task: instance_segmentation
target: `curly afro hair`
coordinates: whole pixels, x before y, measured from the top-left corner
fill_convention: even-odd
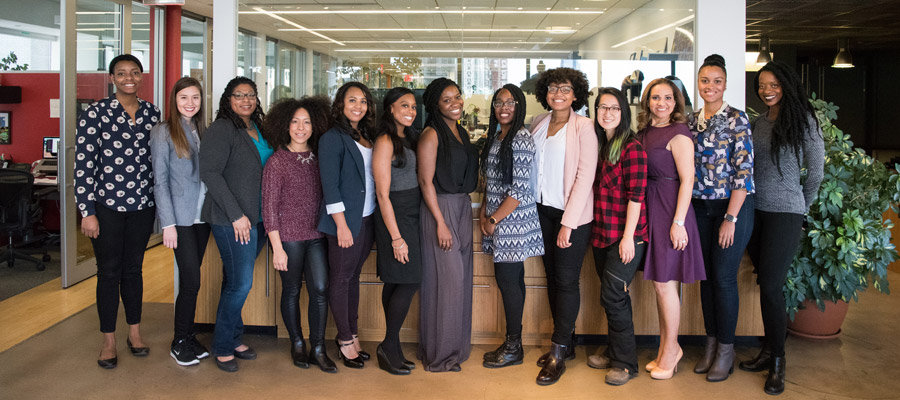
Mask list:
[[[571,106],[573,110],[579,110],[589,104],[590,88],[586,75],[582,72],[571,68],[562,67],[548,70],[539,75],[536,85],[536,98],[547,111],[551,110],[547,98],[549,84],[562,84],[567,82],[571,84],[574,89],[574,100]]]
[[[319,138],[329,128],[330,98],[323,96],[308,96],[298,100],[291,98],[280,100],[272,106],[264,121],[265,131],[269,132],[271,136],[270,146],[274,149],[286,149],[291,140],[290,133],[290,125],[294,115],[298,109],[305,109],[309,115],[312,126],[312,132],[308,144],[313,153],[317,153],[317,143]]]

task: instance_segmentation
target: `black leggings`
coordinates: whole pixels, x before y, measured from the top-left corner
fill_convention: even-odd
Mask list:
[[[797,251],[802,232],[803,215],[791,213],[779,213],[756,210],[753,233],[748,244],[748,252],[758,274],[757,279],[760,289],[761,312],[765,330],[767,344],[774,356],[784,356],[787,319],[783,289],[788,269]]]
[[[175,259],[177,263],[178,273],[178,294],[175,302],[174,325],[174,340],[184,339],[193,334],[196,304],[201,282],[201,265],[210,235],[210,226],[204,222],[189,226],[175,226],[177,234],[177,246],[174,250]]]
[[[142,276],[142,263],[155,218],[155,207],[150,207],[139,211],[123,212],[115,211],[98,204],[96,208],[96,216],[98,220],[100,232],[97,238],[91,239],[97,264],[97,283],[96,294],[101,333],[115,333],[120,295],[123,303],[127,324],[132,325],[141,323],[143,285]]]
[[[397,360],[396,356],[402,355],[400,346],[399,333],[408,313],[413,297],[420,287],[419,283],[405,284],[384,283],[382,294],[382,305],[384,309],[386,324],[385,338],[382,344],[384,351],[389,354]]]
[[[309,339],[312,345],[324,344],[324,334],[327,318],[327,297],[328,281],[327,244],[326,239],[320,238],[302,241],[282,242],[282,246],[288,257],[287,271],[279,271],[282,282],[281,309],[282,317],[292,342],[298,341],[302,339],[300,308],[299,301],[303,278],[305,277],[309,297],[308,316],[310,331]]]
[[[495,277],[498,286],[500,290],[503,303],[506,322],[506,335],[521,335],[522,331],[522,319],[526,293],[526,289],[524,279],[524,262],[500,263],[494,262]]]

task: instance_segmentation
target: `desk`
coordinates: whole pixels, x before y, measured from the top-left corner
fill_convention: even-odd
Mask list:
[[[34,197],[40,201],[43,212],[42,224],[48,231],[60,231],[60,203],[59,205],[60,195],[58,177],[49,175],[36,175],[34,180],[32,192]]]

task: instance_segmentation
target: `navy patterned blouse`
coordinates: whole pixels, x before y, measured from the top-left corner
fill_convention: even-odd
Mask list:
[[[733,190],[745,189],[748,194],[754,193],[755,187],[753,180],[753,149],[749,119],[744,112],[723,103],[722,108],[708,120],[703,119],[703,109],[690,115],[688,125],[692,133],[695,146],[695,176],[692,197],[705,200],[728,199]]]
[[[96,102],[83,111],[78,122],[76,137],[75,182],[75,198],[79,212],[84,218],[95,214],[95,202],[108,208],[120,212],[135,211],[154,206],[152,164],[149,144],[150,130],[160,121],[160,111],[155,105],[140,99],[136,119],[132,119],[114,96]]]

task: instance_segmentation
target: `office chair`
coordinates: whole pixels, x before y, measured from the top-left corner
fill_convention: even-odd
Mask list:
[[[23,251],[13,247],[13,237],[18,235],[23,239],[20,245],[33,243],[44,239],[33,235],[33,228],[35,217],[41,215],[32,212],[32,191],[34,176],[29,172],[10,169],[0,169],[0,230],[8,236],[8,247],[0,253],[0,262],[6,262],[11,269],[17,259],[33,262],[37,270],[41,271],[45,269],[42,260],[32,256]],[[45,248],[41,248],[37,251],[43,253],[43,261],[49,261],[50,257]]]

